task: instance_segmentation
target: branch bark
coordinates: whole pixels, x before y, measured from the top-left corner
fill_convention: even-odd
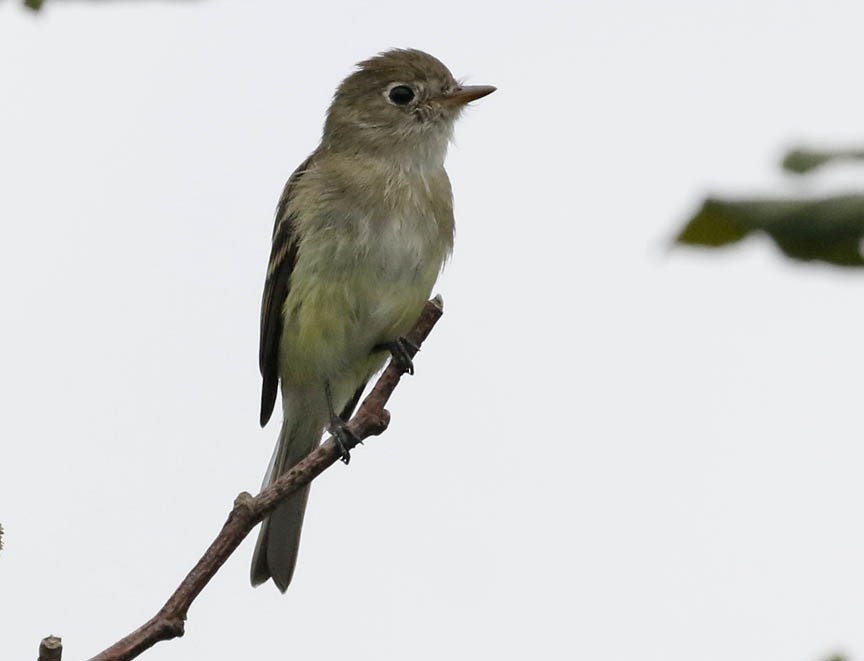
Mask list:
[[[239,494],[223,528],[202,557],[155,616],[133,632],[91,659],[91,661],[123,661],[134,658],[158,642],[182,636],[189,607],[207,584],[251,530],[271,512],[284,498],[310,482],[340,458],[341,454],[333,437],[329,438],[292,469],[255,497],[245,492]],[[358,439],[349,449],[370,436],[381,434],[388,426],[390,415],[384,407],[398,384],[403,373],[392,360],[347,425]],[[428,302],[407,339],[419,348],[443,313],[443,301],[437,296]]]
[[[52,635],[43,639],[40,643],[38,661],[61,661],[62,655],[62,643],[61,638]]]

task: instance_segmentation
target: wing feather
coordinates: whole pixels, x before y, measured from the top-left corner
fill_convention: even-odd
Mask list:
[[[260,423],[263,427],[270,419],[276,402],[279,380],[279,343],[283,325],[283,307],[290,289],[290,279],[297,259],[298,239],[295,229],[295,219],[289,208],[296,189],[296,184],[312,165],[314,154],[301,164],[287,181],[277,208],[270,255],[262,300],[259,353],[259,366],[262,378],[262,390],[260,416]]]

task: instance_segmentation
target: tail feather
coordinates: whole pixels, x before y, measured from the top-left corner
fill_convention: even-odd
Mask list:
[[[308,486],[285,499],[262,524],[252,559],[251,572],[251,585],[256,586],[271,578],[280,590],[284,593],[291,581],[297,559],[302,526],[309,490]],[[294,420],[286,416],[262,486],[266,487],[291,468],[316,447],[321,438],[322,426],[307,419]]]

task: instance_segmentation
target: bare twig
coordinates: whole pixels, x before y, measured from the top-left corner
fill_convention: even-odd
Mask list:
[[[61,638],[52,635],[43,639],[40,643],[38,661],[61,661],[62,653],[62,642]]]
[[[253,528],[277,507],[279,502],[311,481],[340,458],[341,452],[331,436],[316,449],[273,484],[254,497],[244,492],[238,496],[223,528],[202,557],[161,609],[151,620],[95,657],[90,661],[118,661],[132,659],[158,642],[183,635],[188,609],[197,596]],[[384,407],[399,381],[403,372],[391,361],[348,425],[359,442],[368,437],[382,433],[388,426],[389,414]],[[414,327],[406,338],[418,349],[443,313],[443,301],[438,296],[428,302]]]

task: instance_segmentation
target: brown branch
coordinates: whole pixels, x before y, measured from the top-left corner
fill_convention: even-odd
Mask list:
[[[118,661],[132,659],[158,642],[183,635],[188,609],[194,600],[252,529],[277,507],[279,502],[311,481],[340,458],[341,454],[334,440],[330,437],[272,485],[254,497],[244,491],[238,496],[223,528],[199,561],[156,615],[136,630],[96,656],[90,661]],[[403,374],[392,360],[348,424],[359,442],[368,437],[382,433],[388,426],[389,414],[384,407]],[[438,296],[428,302],[414,327],[407,337],[418,349],[443,313],[443,301]]]
[[[40,643],[38,661],[61,661],[62,655],[62,642],[61,638],[52,635],[43,639]]]

